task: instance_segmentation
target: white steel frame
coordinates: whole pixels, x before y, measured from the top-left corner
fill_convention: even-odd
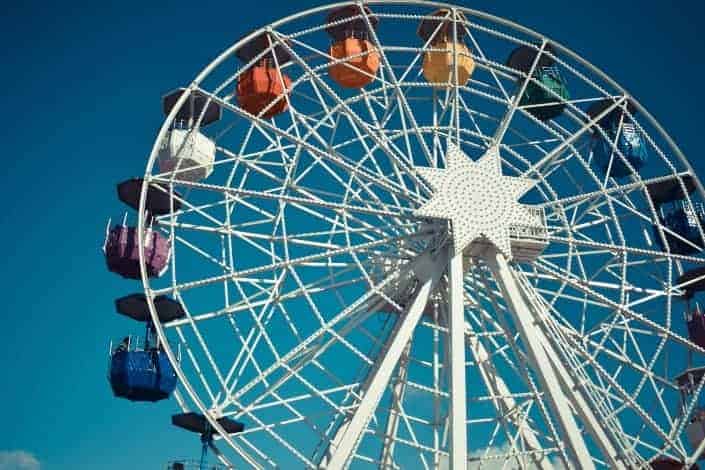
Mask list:
[[[675,180],[685,189],[684,177],[696,175],[674,142],[638,102],[597,68],[553,40],[554,57],[576,94],[566,101],[562,118],[541,123],[519,104],[538,61],[526,75],[505,67],[503,55],[518,45],[531,45],[545,54],[548,39],[514,23],[463,7],[425,1],[365,2],[382,21],[370,40],[381,54],[381,69],[368,88],[345,94],[327,77],[325,12],[344,3],[319,7],[279,20],[243,38],[208,65],[189,86],[223,107],[224,119],[212,129],[199,129],[215,141],[218,153],[212,177],[198,183],[179,179],[180,168],[162,175],[155,164],[159,146],[177,112],[189,97],[184,94],[166,119],[148,161],[145,180],[161,184],[183,207],[155,221],[174,246],[168,273],[160,280],[141,275],[158,335],[180,379],[179,408],[202,411],[219,434],[213,448],[221,462],[238,467],[290,467],[473,468],[498,464],[500,468],[640,468],[660,454],[693,464],[698,454],[683,438],[688,417],[682,415],[672,377],[705,353],[684,334],[677,278],[685,269],[703,265],[701,254],[683,255],[658,246],[647,229],[655,224],[655,237],[677,236],[660,222],[645,187],[654,182]],[[470,260],[453,250],[447,225],[412,215],[432,194],[413,166],[443,167],[449,142],[477,156],[498,145],[505,174],[538,180],[531,204],[546,211],[547,249],[533,261],[513,262],[492,249]],[[234,52],[264,30],[293,57],[289,64],[275,64],[294,81],[285,113],[270,120],[251,115],[239,107],[232,91],[247,63],[232,71]],[[424,52],[434,47],[413,36],[417,22],[441,6],[464,31],[478,69],[469,84],[458,84],[456,72],[446,86],[434,87],[424,81],[419,68]],[[649,147],[651,167],[621,180],[609,178],[594,168],[588,135],[607,135],[594,125],[612,109],[630,116]],[[164,294],[176,297],[187,311],[187,318],[160,325],[151,298]],[[247,423],[244,433],[228,436],[215,419],[225,415]],[[600,115],[590,119],[583,108],[605,97],[614,103]],[[180,363],[168,343],[167,336],[185,351]],[[696,177],[697,191],[686,200],[705,199],[705,192]],[[385,23],[397,29],[398,35],[384,36]],[[691,410],[698,400],[702,383],[688,405]],[[613,159],[624,157],[612,141]],[[146,194],[143,190],[139,213],[144,214]],[[139,217],[140,238],[148,221]]]

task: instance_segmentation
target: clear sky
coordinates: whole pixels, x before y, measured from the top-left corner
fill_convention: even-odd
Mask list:
[[[159,99],[163,92],[187,83],[223,49],[251,29],[320,2],[293,0],[168,2],[27,2],[5,2],[0,20],[1,59],[0,130],[4,168],[0,173],[0,194],[5,205],[1,212],[0,246],[4,247],[0,280],[5,301],[0,329],[0,401],[4,425],[0,428],[0,469],[123,469],[160,469],[169,458],[198,455],[198,439],[169,425],[169,416],[177,408],[173,402],[142,406],[113,398],[106,379],[108,341],[138,330],[114,313],[113,298],[128,294],[137,287],[106,272],[100,249],[107,217],[120,215],[125,209],[115,200],[115,182],[144,173],[145,161],[162,118]],[[642,102],[673,136],[700,175],[705,176],[703,140],[705,134],[704,39],[700,31],[705,20],[705,1],[591,0],[580,2],[537,0],[531,2],[483,0],[461,4],[514,20],[561,42],[607,72]]]

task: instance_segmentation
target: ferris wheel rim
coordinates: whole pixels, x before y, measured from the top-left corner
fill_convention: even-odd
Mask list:
[[[307,16],[339,6],[347,5],[351,2],[341,2],[336,4],[320,6],[283,18],[257,30],[241,39],[211,62],[194,80],[189,87],[190,92],[196,90],[202,80],[243,44],[250,39],[263,32],[269,27],[276,27],[296,19]],[[182,385],[185,386],[194,403],[198,406],[211,423],[231,445],[235,445],[224,432],[203,402],[199,401],[196,393],[190,386],[185,374],[178,365],[166,339],[166,334],[158,320],[151,296],[147,295],[150,313],[157,328],[157,332],[161,341],[165,343],[165,349],[171,361],[176,365],[175,369]],[[545,37],[527,28],[507,20],[466,8],[439,2],[417,1],[370,1],[365,4],[409,5],[409,4],[432,7],[445,7],[454,8],[491,21],[498,22],[515,29],[545,39]],[[690,174],[694,176],[698,190],[701,195],[705,195],[701,181],[690,165],[671,138],[652,116],[634,99],[638,108],[654,127],[669,144]],[[145,176],[145,181],[152,179],[151,170],[154,166],[159,144],[168,130],[168,124],[187,100],[188,94],[184,93],[177,102],[165,120],[158,134],[147,164]],[[558,43],[551,41],[561,51],[584,63],[594,72],[599,74],[613,86],[621,91],[632,100],[631,96],[599,69]],[[146,199],[146,184],[140,196],[140,217],[138,223],[139,244],[143,243],[143,233],[145,225],[142,215],[145,209]],[[143,287],[146,293],[151,291],[144,261],[144,254],[140,251],[140,259]]]

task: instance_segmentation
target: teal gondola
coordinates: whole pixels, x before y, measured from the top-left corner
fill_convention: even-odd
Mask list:
[[[561,74],[552,57],[548,55],[554,52],[550,44],[547,44],[537,63],[536,58],[539,51],[537,47],[524,45],[517,48],[512,52],[507,60],[507,66],[527,75],[533,67],[532,80],[528,82],[518,105],[524,109],[542,122],[557,118],[564,110],[566,106],[565,102],[571,98],[566,81]],[[524,80],[521,76],[517,81],[517,88],[521,89]]]

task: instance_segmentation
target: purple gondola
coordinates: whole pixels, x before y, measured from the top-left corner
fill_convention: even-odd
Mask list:
[[[140,272],[137,228],[124,225],[115,225],[108,232],[104,247],[107,266],[110,271],[130,279],[140,279]],[[144,254],[148,277],[158,277],[163,273],[168,264],[170,253],[170,241],[157,231],[147,229],[144,238]]]

